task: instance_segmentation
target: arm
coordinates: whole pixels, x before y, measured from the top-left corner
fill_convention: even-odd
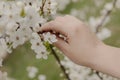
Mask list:
[[[99,45],[98,49],[96,49],[95,55],[97,52],[97,56],[95,60],[93,61],[92,62],[89,66],[90,67],[97,70],[102,72],[113,76],[116,77],[120,78],[120,48],[118,48],[110,46],[103,44],[104,45]]]
[[[120,49],[118,48],[111,47],[106,45],[96,37],[96,35],[92,32],[88,26],[87,26],[82,22],[74,17],[70,16],[66,16],[64,17],[57,17],[55,20],[48,23],[44,25],[40,29],[41,32],[52,31],[50,30],[57,32],[55,33],[59,33],[63,35],[67,38],[67,41],[64,40],[58,36],[57,37],[58,41],[55,43],[53,44],[57,47],[67,56],[74,62],[80,65],[81,65],[93,68],[94,69],[111,75],[116,77],[120,78]]]

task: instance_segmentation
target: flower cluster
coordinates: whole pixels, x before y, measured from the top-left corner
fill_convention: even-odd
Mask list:
[[[47,59],[47,53],[45,45],[43,43],[46,41],[51,43],[49,44],[51,44],[56,41],[56,36],[49,33],[43,34],[39,34],[38,32],[40,27],[49,20],[48,17],[51,17],[55,15],[56,13],[56,4],[55,0],[0,0],[0,66],[2,66],[2,62],[4,58],[7,54],[7,53],[11,53],[13,48],[14,49],[16,48],[20,45],[24,45],[23,44],[30,41],[31,45],[31,49],[36,53],[36,58],[42,58]],[[45,37],[45,40],[43,40],[41,36]],[[7,79],[3,79],[1,80],[5,80]]]
[[[55,9],[56,3],[55,4],[54,0],[23,0],[7,1],[1,0],[0,3],[0,52],[0,57],[1,57],[6,53],[10,53],[13,51],[10,49],[14,49],[20,45],[23,45],[26,41],[30,41],[32,45],[31,47],[39,56],[37,57],[41,58],[40,55],[44,54],[46,51],[44,44],[43,46],[43,41],[41,39],[40,35],[37,33],[42,24],[43,24],[48,20],[47,17],[48,17],[55,14],[56,8]],[[52,39],[49,41],[49,39],[46,39],[46,41],[50,42],[52,42],[57,41],[55,39],[55,36],[51,36],[51,34],[48,35],[49,36],[54,37],[54,40],[52,41],[51,41]],[[47,34],[44,34],[43,37],[46,36],[47,36]],[[48,38],[50,37],[46,37],[44,38]]]
[[[28,66],[27,69],[29,79],[30,77],[31,79],[35,77],[38,72],[38,69],[36,67],[32,66]]]

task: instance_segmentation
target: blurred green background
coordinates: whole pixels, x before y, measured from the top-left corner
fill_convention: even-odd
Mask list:
[[[7,57],[4,62],[4,69],[2,70],[6,70],[9,74],[9,76],[15,78],[17,80],[37,80],[38,75],[33,79],[29,79],[28,76],[27,69],[26,71],[27,66],[34,66],[38,68],[39,70],[38,76],[40,74],[45,74],[47,76],[47,80],[64,80],[64,77],[60,77],[60,73],[62,73],[61,69],[60,69],[55,60],[53,56],[54,55],[49,55],[49,58],[47,60],[39,59],[41,60],[36,60],[35,55],[35,53],[30,49],[30,45],[31,44],[27,43],[23,46],[19,46],[16,50],[13,51],[12,55],[7,56]],[[105,40],[104,41],[106,44],[118,47],[120,47],[120,10],[118,9],[116,9],[112,12],[111,17],[111,21],[107,24],[104,26],[107,27],[112,31],[112,36],[108,38]],[[95,7],[94,0],[80,0],[76,3],[72,3],[72,2],[68,5],[67,6],[65,10],[63,11],[59,11],[59,13],[65,14],[69,14],[71,10],[72,9],[76,9],[80,11],[85,7],[90,8],[86,13],[86,17],[87,16],[85,21],[87,21],[88,20],[90,16],[100,16],[100,12],[101,10],[104,6],[99,7]],[[111,0],[106,0],[106,1],[103,5],[107,2],[113,1]],[[94,9],[94,13],[93,11]],[[63,1],[64,3],[64,0]]]

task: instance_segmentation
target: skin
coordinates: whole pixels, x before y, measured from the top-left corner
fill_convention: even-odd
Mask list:
[[[96,35],[92,32],[88,26],[81,21],[72,16],[67,15],[63,17],[58,17],[54,20],[43,25],[40,29],[41,32],[54,31],[63,35],[67,38],[67,41],[66,41],[58,36],[57,37],[58,41],[53,44],[58,48],[67,56],[75,63],[80,65],[89,67],[96,70],[100,71],[104,73],[106,73],[115,77],[120,78],[120,48],[116,48],[116,47],[109,46],[105,44],[100,40],[96,37]]]

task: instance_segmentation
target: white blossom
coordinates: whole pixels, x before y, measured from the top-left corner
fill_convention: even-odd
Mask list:
[[[46,48],[43,44],[43,43],[40,38],[40,36],[36,33],[32,33],[32,39],[30,41],[32,45],[31,48],[32,49],[34,50],[36,54],[36,58],[38,59],[42,58],[47,59],[47,54],[48,54],[46,50]]]
[[[25,38],[23,36],[22,34],[21,36],[22,32],[18,31],[16,32],[15,33],[10,35],[10,40],[12,43],[13,48],[15,48],[19,45],[20,45],[24,44],[25,40]]]
[[[111,3],[107,3],[105,6],[106,11],[107,10],[111,10],[113,8],[113,4]]]
[[[107,38],[111,36],[111,31],[108,29],[107,28],[103,28],[97,35],[99,39],[104,40]]]
[[[120,5],[120,0],[117,0],[116,5],[116,6],[119,10],[120,6],[119,3]]]
[[[44,75],[39,75],[38,78],[38,80],[46,80],[46,76]]]
[[[51,44],[55,42],[57,42],[56,36],[51,34],[50,32],[46,32],[48,33],[43,33],[44,40],[49,42]]]
[[[38,73],[38,69],[36,67],[32,66],[29,66],[27,67],[28,77],[32,79],[32,78],[36,77],[37,73]]]

